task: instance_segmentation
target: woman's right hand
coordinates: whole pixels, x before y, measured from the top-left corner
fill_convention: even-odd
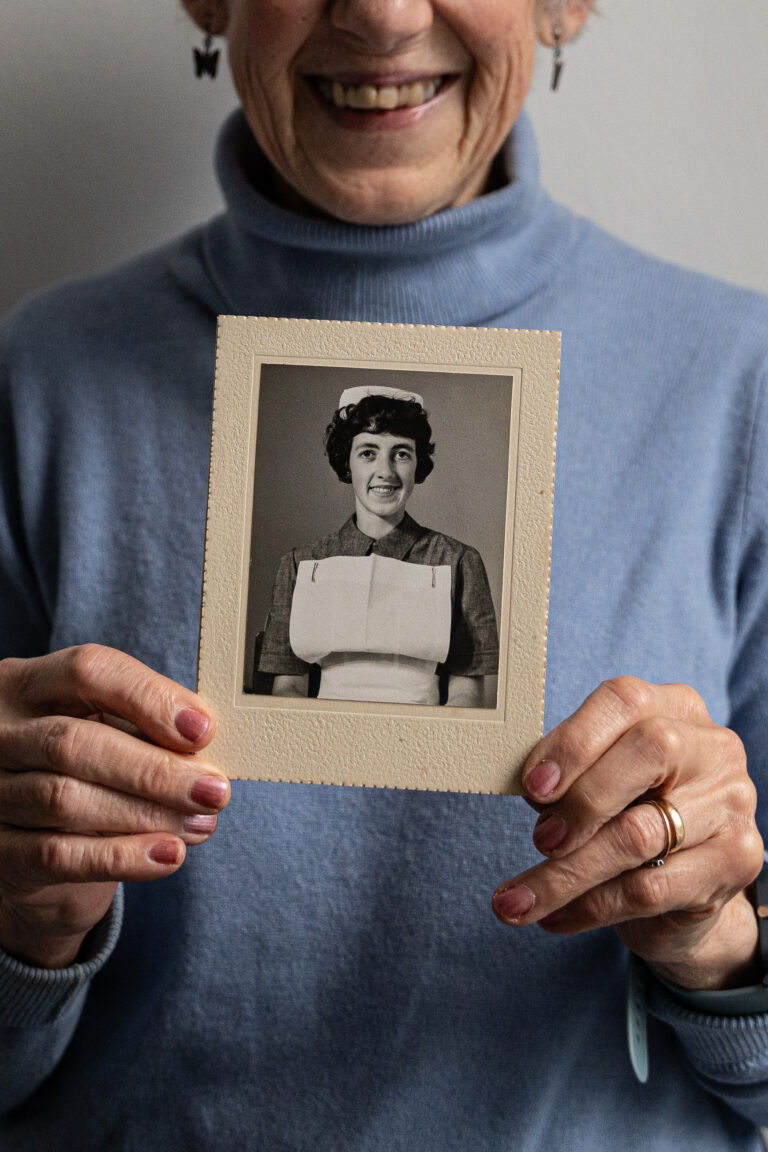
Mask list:
[[[25,963],[52,969],[74,963],[84,937],[107,912],[119,881],[149,880],[169,875],[182,864],[187,846],[205,842],[216,828],[217,813],[229,802],[229,782],[218,769],[193,755],[213,737],[214,721],[195,694],[115,649],[88,644],[37,658],[0,660],[0,948]]]

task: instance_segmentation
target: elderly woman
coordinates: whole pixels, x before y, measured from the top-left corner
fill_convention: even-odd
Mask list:
[[[768,1110],[768,1006],[755,910],[747,890],[763,861],[750,773],[764,791],[768,753],[768,530],[766,412],[759,399],[768,364],[768,307],[763,299],[650,260],[553,204],[539,186],[532,130],[522,113],[537,35],[548,45],[568,42],[588,19],[589,4],[569,0],[185,0],[201,28],[225,35],[242,108],[224,127],[216,160],[228,211],[193,234],[111,275],[55,291],[21,309],[3,328],[0,637],[10,659],[0,665],[0,902],[3,1145],[17,1149],[489,1149],[756,1150]],[[514,798],[237,783],[225,825],[208,843],[231,787],[203,754],[216,722],[194,693],[216,312],[561,329],[564,336],[545,733],[524,767],[525,802]],[[636,1080],[625,1049],[623,997],[631,957],[635,1062],[642,1071],[647,1000],[650,1083]]]
[[[281,559],[259,656],[259,671],[274,674],[272,695],[307,696],[311,665],[321,666],[318,698],[437,705],[441,702],[439,680],[445,682],[445,704],[474,708],[484,704],[484,677],[498,673],[498,639],[495,615],[485,568],[478,551],[446,535],[421,527],[405,510],[415,485],[423,482],[433,470],[431,428],[420,396],[392,388],[362,386],[345,390],[326,434],[326,453],[339,479],[353,488],[355,511],[339,531],[292,551]]]

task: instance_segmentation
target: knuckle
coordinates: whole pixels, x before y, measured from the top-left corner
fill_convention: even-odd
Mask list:
[[[684,683],[675,683],[664,686],[673,690],[684,710],[688,714],[694,717],[702,717],[709,716],[704,701],[699,693],[689,685]]]
[[[49,834],[40,837],[33,851],[33,864],[55,884],[64,881],[75,882],[100,881],[130,876],[133,854],[129,843],[119,838],[78,837],[61,834]]]
[[[747,759],[745,747],[740,737],[731,729],[721,727],[720,732],[724,747],[725,756],[728,762],[748,779],[747,768]]]
[[[73,812],[72,795],[74,781],[69,777],[62,775],[55,775],[47,778],[46,783],[45,811],[52,820],[54,825],[66,822]]]
[[[157,833],[175,831],[178,825],[179,814],[157,803],[149,804],[139,812],[136,819],[142,831]]]
[[[158,714],[166,711],[170,719],[177,707],[175,694],[176,688],[175,684],[144,664],[125,653],[120,653],[109,650],[115,659],[120,661],[121,684],[126,693],[140,710]]]
[[[162,800],[175,794],[179,789],[179,763],[173,753],[163,749],[147,745],[136,761],[133,774],[135,794],[145,798]]]
[[[45,724],[42,743],[43,763],[56,772],[67,772],[73,767],[77,759],[77,742],[78,726],[76,721],[68,717],[53,717]]]
[[[616,834],[619,840],[619,850],[629,858],[644,860],[650,859],[659,849],[660,830],[655,827],[654,816],[657,822],[661,817],[648,805],[635,805],[624,812],[616,824]]]
[[[16,786],[14,799],[17,808],[20,808],[42,826],[53,826],[64,817],[64,807],[67,800],[64,795],[65,790],[59,786],[70,778],[64,776],[43,772],[21,773],[14,782]]]
[[[577,813],[578,820],[584,827],[589,828],[601,826],[605,819],[605,797],[601,792],[590,787],[588,777],[590,773],[585,773],[572,788],[568,798],[570,807]]]
[[[647,869],[637,868],[627,874],[627,894],[633,908],[641,918],[656,915],[665,910],[665,905],[668,898],[669,884],[664,868]]]
[[[69,649],[68,670],[70,675],[74,682],[82,689],[89,689],[100,679],[109,650],[99,645],[92,643],[86,643]]]
[[[98,872],[105,877],[117,879],[130,874],[133,854],[128,844],[123,840],[116,838],[102,842],[98,856]]]
[[[633,737],[644,758],[653,764],[668,765],[679,758],[683,750],[683,737],[676,720],[660,716],[653,716],[638,722],[633,728]]]
[[[151,673],[145,680],[142,686],[141,699],[143,709],[169,725],[173,726],[173,719],[179,708],[178,699],[173,685],[164,684],[155,673]]]
[[[555,886],[558,896],[568,898],[579,894],[583,891],[585,884],[584,870],[571,863],[570,858],[566,857],[557,861],[557,866],[552,871]]]
[[[602,691],[611,695],[618,703],[623,715],[627,714],[631,717],[645,714],[653,705],[653,690],[651,685],[637,677],[622,675],[605,679],[599,687]]]
[[[584,899],[583,903],[585,912],[595,926],[610,924],[616,920],[619,913],[620,906],[619,895],[614,885],[606,884],[592,890]]]
[[[753,825],[744,828],[735,845],[735,856],[740,865],[741,878],[737,887],[745,887],[753,881],[762,869],[764,861],[764,842],[757,828]]]
[[[578,765],[590,763],[593,757],[595,739],[593,727],[579,716],[574,715],[562,724],[559,735],[558,749],[554,754],[555,759],[559,758],[564,762]]]
[[[37,861],[41,870],[53,878],[66,879],[73,874],[74,863],[72,841],[63,836],[53,835],[47,835],[40,838],[36,847]]]
[[[757,803],[757,791],[753,782],[747,775],[743,774],[736,777],[730,782],[728,792],[729,806],[742,817],[746,816],[751,818],[755,814]]]

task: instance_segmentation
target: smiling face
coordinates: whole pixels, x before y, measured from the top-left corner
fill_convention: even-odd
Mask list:
[[[519,112],[531,81],[536,25],[536,0],[228,0],[213,31],[226,27],[233,78],[250,127],[278,174],[284,200],[295,199],[349,222],[377,225],[414,221],[439,210],[466,202],[483,192],[493,159]],[[189,10],[200,20],[204,0],[184,0]]]
[[[367,535],[380,536],[381,522],[389,528],[396,526],[402,518],[416,481],[417,452],[415,440],[386,433],[362,432],[354,437],[350,452],[349,467],[355,500],[358,526]]]

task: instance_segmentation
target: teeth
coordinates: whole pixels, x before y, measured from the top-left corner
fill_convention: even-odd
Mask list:
[[[347,86],[321,78],[317,82],[320,92],[338,108],[350,108],[358,110],[378,110],[387,111],[402,107],[415,107],[425,103],[434,97],[444,83],[444,78],[440,77],[434,80],[420,81],[398,86],[386,86],[378,87],[368,84]]]
[[[378,90],[378,99],[377,103],[379,108],[386,110],[391,110],[397,108],[399,94],[398,87],[383,87]]]

